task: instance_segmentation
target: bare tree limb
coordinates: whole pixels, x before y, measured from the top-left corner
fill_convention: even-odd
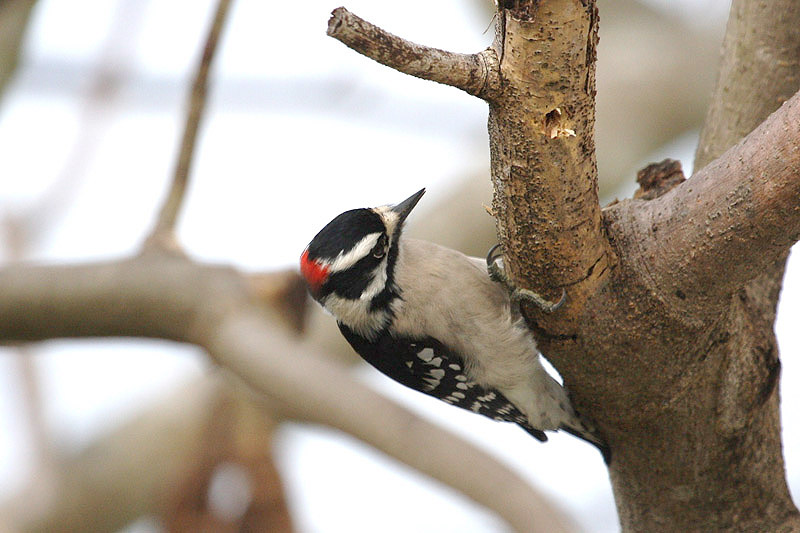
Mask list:
[[[32,485],[0,506],[0,515],[18,530],[26,533],[67,532],[109,532],[118,531],[142,515],[160,513],[170,495],[177,491],[179,478],[191,467],[201,445],[202,429],[210,408],[222,385],[218,378],[198,380],[179,388],[154,405],[148,406],[139,414],[119,427],[111,429],[85,449],[73,455],[59,457],[54,475],[47,479],[34,479]]]
[[[475,54],[460,54],[420,45],[402,39],[362,19],[341,6],[333,11],[328,24],[327,34],[343,43],[354,50],[384,65],[407,74],[458,88],[470,94],[486,99],[491,99],[498,81],[496,56],[491,49]]]
[[[800,17],[800,5],[790,0],[776,0],[767,5],[747,0],[733,0],[731,7],[714,97],[710,104],[695,156],[695,170],[699,170],[718,157],[755,128],[800,89],[800,25],[796,24]]]
[[[543,532],[570,531],[569,522],[542,496],[506,467],[456,436],[422,419],[353,380],[346,370],[308,350],[271,325],[271,317],[254,302],[242,277],[231,269],[198,264],[176,256],[164,254],[146,254],[134,259],[102,264],[73,266],[11,266],[0,270],[0,317],[0,339],[4,342],[43,340],[56,337],[115,336],[147,336],[203,345],[220,365],[232,371],[288,416],[341,429],[454,488],[503,517],[518,531]]]
[[[617,335],[641,339],[630,349],[604,335],[599,336],[609,357],[602,382],[613,381],[613,389],[638,398],[634,409],[620,406],[621,397],[609,388],[603,398],[614,398],[614,417],[627,419],[628,429],[642,423],[650,426],[643,432],[632,430],[611,476],[623,530],[666,530],[663,525],[670,522],[670,531],[800,531],[800,517],[787,488],[781,442],[778,385],[781,367],[773,327],[786,253],[798,229],[797,94],[800,83],[800,6],[793,0],[734,0],[731,6],[719,77],[696,155],[697,174],[671,193],[672,202],[665,207],[664,220],[682,221],[695,236],[670,223],[653,233],[641,226],[634,231],[620,227],[610,211],[608,230],[617,247],[627,248],[638,264],[633,267],[622,255],[611,290],[620,290],[624,278],[629,280],[624,300],[631,302],[625,314],[633,320],[613,321]],[[672,229],[695,241],[695,248],[679,241],[660,249],[654,240],[673,239]],[[662,216],[645,204],[639,223],[647,224]],[[620,370],[631,376],[647,371],[664,379],[622,380]],[[766,118],[767,122],[737,146],[732,146]],[[657,461],[665,475],[652,477],[653,460]],[[592,325],[596,333],[611,324],[601,319]],[[686,260],[704,263],[708,270],[696,271]],[[700,278],[684,281],[684,266]],[[680,489],[681,497],[663,497],[669,491]],[[773,158],[788,157],[787,168]],[[788,98],[793,101],[767,118]],[[752,234],[760,234],[766,242],[751,240]],[[688,282],[689,293],[674,281]],[[613,315],[610,301],[600,303]],[[695,181],[704,194],[695,194]],[[597,381],[596,368],[589,379]],[[643,297],[641,290],[657,297]]]
[[[649,285],[667,302],[687,317],[703,320],[715,316],[728,305],[730,296],[776,261],[785,257],[787,251],[800,237],[800,140],[800,92],[789,100],[743,140],[698,172],[690,179],[657,199],[645,202],[623,202],[609,208],[630,220],[620,221],[641,245],[629,255],[649,276]]]
[[[57,456],[51,463],[52,470],[44,476],[37,474],[30,485],[8,501],[0,504],[0,516],[24,532],[73,531],[114,532],[141,516],[169,514],[181,500],[186,478],[198,471],[198,448],[214,447],[218,443],[204,441],[202,424],[213,425],[212,407],[221,398],[234,404],[236,417],[228,417],[227,422],[237,421],[233,426],[234,450],[243,451],[242,444],[256,440],[252,445],[260,449],[253,454],[265,460],[252,474],[256,478],[275,468],[268,465],[269,443],[264,441],[261,429],[274,426],[275,415],[253,405],[251,390],[236,386],[231,380],[224,380],[217,374],[205,376],[180,388],[162,400],[147,406],[136,416],[99,437],[79,453]],[[258,274],[254,297],[290,334],[302,332],[307,299],[297,299],[300,277],[294,270]],[[269,489],[252,496],[262,511],[270,505],[275,517],[287,522],[279,481],[271,481]],[[194,486],[192,490],[208,490]],[[215,466],[207,462],[207,469]],[[264,501],[269,495],[271,503]]]
[[[207,35],[202,55],[194,75],[188,106],[188,110],[179,152],[170,189],[159,213],[156,224],[146,241],[146,247],[159,247],[173,250],[178,247],[174,235],[176,223],[186,193],[198,131],[205,112],[208,77],[221,32],[224,27],[231,2],[231,0],[218,0],[213,21]]]
[[[229,269],[202,266],[168,254],[146,254],[136,259],[103,264],[68,267],[33,267],[17,265],[0,271],[0,284],[9,284],[1,305],[0,339],[4,342],[41,340],[56,337],[108,336],[146,336],[194,343],[206,347],[219,363],[228,368],[281,409],[301,419],[328,424],[360,437],[497,511],[519,531],[569,531],[568,521],[518,476],[476,449],[357,384],[342,370],[317,355],[304,353],[293,340],[270,325],[270,316],[254,301],[242,276]],[[164,250],[172,245],[175,224],[185,194],[197,132],[203,113],[208,71],[230,1],[220,0],[193,87],[189,114],[172,185],[146,247]]]
[[[531,289],[552,301],[557,301],[564,287],[569,297],[565,306],[551,316],[529,307],[528,319],[535,320],[542,334],[555,336],[566,335],[580,322],[587,301],[604,283],[612,259],[607,240],[602,230],[597,188],[597,171],[594,140],[595,104],[595,70],[598,36],[598,13],[594,1],[555,0],[544,3],[533,1],[502,1],[494,47],[501,50],[501,76],[503,93],[490,108],[489,127],[494,196],[493,205],[499,236],[517,285]]]
[[[50,187],[40,195],[32,205],[7,212],[0,224],[7,232],[6,244],[10,262],[24,261],[30,251],[55,225],[76,190],[86,163],[112,116],[119,90],[129,72],[131,51],[135,46],[146,2],[128,0],[117,4],[111,24],[105,35],[97,68],[89,80],[89,85],[80,105],[79,134],[75,137],[65,164]],[[48,426],[45,421],[41,386],[32,356],[38,352],[30,345],[18,346],[14,356],[18,361],[20,374],[18,382],[25,400],[23,415],[30,429],[30,442],[34,459],[34,478],[38,486],[24,500],[30,507],[45,500],[50,501],[50,489],[56,482],[58,459]],[[0,83],[1,90],[5,79],[4,60],[18,53],[18,45],[34,2],[17,0],[0,5]]]
[[[162,513],[166,533],[182,533],[192,531],[212,531],[220,533],[267,531],[271,533],[292,533],[293,529],[281,479],[272,456],[272,442],[276,421],[251,401],[249,391],[222,388],[206,415],[200,449],[190,460],[192,465],[179,477],[176,490],[164,498]],[[232,469],[248,475],[249,486],[241,486],[238,491],[226,486],[223,499],[234,500],[221,509],[220,500],[219,479],[220,474]],[[239,509],[229,504],[239,503]]]
[[[12,355],[18,371],[17,380],[22,402],[22,417],[25,421],[29,434],[29,445],[37,478],[48,480],[52,477],[54,464],[54,449],[50,437],[50,432],[46,421],[41,381],[37,372],[36,364],[32,356],[34,352],[28,344],[16,347]],[[22,216],[7,215],[0,219],[0,237],[5,233],[5,239],[0,238],[6,245],[10,262],[22,261],[31,242],[26,239],[30,234]]]

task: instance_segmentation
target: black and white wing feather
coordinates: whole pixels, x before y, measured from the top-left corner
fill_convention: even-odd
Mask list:
[[[537,439],[544,442],[547,438],[544,432],[530,426],[527,417],[501,393],[495,389],[483,387],[468,378],[461,355],[448,350],[434,338],[416,339],[396,338],[385,332],[376,339],[369,341],[355,333],[345,325],[338,323],[342,334],[361,357],[384,374],[407,387],[439,399],[447,403],[497,420],[516,423]]]

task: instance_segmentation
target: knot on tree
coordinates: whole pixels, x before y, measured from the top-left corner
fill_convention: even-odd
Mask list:
[[[669,159],[664,159],[663,161],[651,164],[638,172],[636,180],[639,185],[639,189],[634,193],[634,198],[638,199],[649,200],[659,197],[686,180],[680,161]]]

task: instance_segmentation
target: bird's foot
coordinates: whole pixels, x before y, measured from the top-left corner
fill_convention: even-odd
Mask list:
[[[517,304],[523,301],[531,303],[545,312],[550,313],[560,308],[566,300],[566,291],[562,287],[562,294],[558,302],[553,303],[547,300],[538,294],[530,290],[517,288],[509,278],[499,261],[502,254],[496,252],[500,249],[501,244],[496,244],[491,248],[486,257],[487,269],[491,280],[503,284],[508,291],[513,302]]]

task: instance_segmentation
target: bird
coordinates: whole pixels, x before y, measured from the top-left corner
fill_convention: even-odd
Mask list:
[[[348,210],[335,217],[316,234],[301,254],[300,269],[311,296],[335,318],[342,335],[361,357],[380,372],[403,385],[453,405],[498,421],[515,423],[541,442],[547,441],[546,430],[563,430],[597,447],[607,464],[610,460],[610,449],[593,424],[581,417],[573,408],[567,391],[543,368],[535,341],[515,302],[521,291],[510,291],[502,271],[498,271],[494,247],[485,261],[431,242],[404,237],[404,222],[425,193],[424,188],[397,204]]]

